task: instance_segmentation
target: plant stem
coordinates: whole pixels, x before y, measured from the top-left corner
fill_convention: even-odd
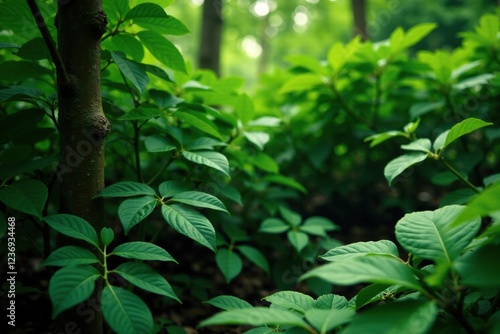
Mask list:
[[[481,191],[466,179],[454,168],[441,156],[439,159],[440,162],[446,167],[463,183],[473,190],[474,192],[479,193]]]
[[[134,135],[133,143],[134,147],[135,162],[136,172],[138,182],[144,182],[142,175],[142,173],[140,163],[140,159],[139,138],[139,133],[140,129],[139,129],[137,121],[133,121]]]
[[[173,161],[175,159],[171,158],[170,158],[168,162],[145,184],[150,185],[169,167],[169,166]]]

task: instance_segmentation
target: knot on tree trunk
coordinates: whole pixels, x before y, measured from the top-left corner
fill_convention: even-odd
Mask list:
[[[89,22],[89,28],[91,33],[96,39],[100,39],[103,34],[105,33],[108,21],[107,22],[107,17],[104,11],[100,10],[99,11],[91,15],[88,22]]]

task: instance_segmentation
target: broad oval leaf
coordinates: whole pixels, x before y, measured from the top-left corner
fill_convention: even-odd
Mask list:
[[[155,196],[156,194],[154,189],[149,186],[145,184],[131,181],[121,181],[123,182],[118,182],[106,188],[99,194],[95,197],[127,197],[145,195]]]
[[[141,31],[136,34],[140,39],[146,48],[150,51],[153,56],[169,68],[183,72],[186,72],[186,69],[183,57],[175,45],[163,36],[157,33],[150,31]]]
[[[176,202],[198,207],[221,211],[228,213],[228,212],[225,206],[219,199],[212,195],[205,193],[197,191],[186,191],[177,194],[173,196],[170,200]]]
[[[181,302],[176,295],[171,286],[165,279],[165,278],[158,273],[152,268],[146,264],[139,262],[125,262],[112,271],[118,273],[129,282],[138,287],[144,290],[157,294],[171,298],[181,303]]]
[[[134,86],[139,92],[143,93],[145,89],[149,82],[149,78],[144,70],[139,66],[135,63],[125,58],[123,54],[115,52],[111,52],[112,59],[118,67],[121,72]]]
[[[406,301],[400,302],[395,302],[377,306],[360,314],[341,333],[345,334],[374,333],[394,333],[417,334],[423,334],[428,332],[432,325],[438,313],[438,309],[434,302],[430,301]]]
[[[427,158],[427,153],[409,153],[411,154],[406,154],[398,157],[389,162],[386,166],[384,170],[384,174],[387,180],[389,185],[391,185],[394,179],[398,176],[404,171],[413,165],[423,161]]]
[[[91,294],[95,287],[95,280],[100,277],[98,270],[93,267],[88,265],[82,266],[67,266],[57,271],[50,280],[49,285],[49,295],[53,306],[52,317],[54,319],[63,311],[68,309],[78,304],[88,298]]]
[[[305,312],[305,316],[306,320],[310,323],[321,333],[327,333],[333,329],[351,321],[355,314],[355,311],[352,309],[341,309],[343,310],[333,309],[328,310],[322,309],[312,309]]]
[[[241,272],[242,268],[242,263],[241,259],[238,254],[234,253],[234,251],[224,248],[218,250],[216,257],[216,261],[217,265],[223,274],[227,283],[228,283]]]
[[[322,295],[315,300],[314,308],[317,309],[327,309],[325,310],[334,309],[343,309],[348,307],[348,300],[343,296],[335,294],[325,294],[327,295]]]
[[[111,41],[118,50],[128,55],[133,59],[138,62],[142,60],[144,56],[144,49],[141,43],[135,37],[130,34],[126,33],[119,33],[111,37]]]
[[[145,139],[145,146],[147,151],[150,152],[166,152],[174,150],[176,150],[176,146],[173,144],[167,139],[163,137],[159,136],[150,136]]]
[[[223,140],[222,136],[214,123],[207,118],[204,114],[197,112],[192,111],[188,113],[189,112],[176,111],[174,115],[186,123],[198,129],[199,130],[217,138]]]
[[[400,147],[405,150],[416,151],[424,152],[425,153],[429,153],[432,145],[430,140],[426,138],[422,138],[414,141],[409,144],[403,145]]]
[[[183,192],[188,191],[193,187],[189,185],[190,184],[180,181],[176,181],[170,180],[172,181],[168,181],[162,182],[159,186],[159,191],[160,195],[164,198],[175,196],[175,195]]]
[[[295,291],[279,291],[269,296],[262,298],[265,300],[275,305],[288,309],[294,310],[302,314],[303,314],[308,310],[314,308],[315,300],[311,297],[303,293]]]
[[[176,231],[198,242],[215,252],[216,252],[215,231],[209,220],[204,216],[195,210],[185,206],[175,205],[162,205],[162,214],[166,222],[173,227]]]
[[[292,245],[297,251],[299,254],[302,250],[302,249],[306,247],[309,241],[309,238],[307,234],[299,231],[291,230],[287,232],[287,235],[288,239]]]
[[[254,307],[246,301],[237,297],[228,295],[221,295],[204,302],[224,310],[244,309],[248,309]]]
[[[321,259],[328,261],[337,261],[352,257],[356,257],[363,256],[370,254],[384,254],[391,255],[396,257],[400,256],[396,245],[392,241],[386,240],[381,240],[375,242],[371,241],[365,242],[358,242],[345,245],[334,248],[330,250],[324,254],[319,256]]]
[[[271,137],[268,133],[263,132],[259,131],[244,131],[243,134],[247,140],[248,140],[255,145],[261,150],[263,150],[265,145],[268,143]]]
[[[157,4],[151,3],[142,3],[132,8],[126,15],[125,20],[132,19],[134,23],[146,29],[155,31],[162,34],[181,35],[188,33],[189,31],[187,27],[183,23],[171,16],[166,14],[163,8]]]
[[[88,222],[81,218],[77,216],[68,214],[59,214],[45,217],[44,216],[44,221],[53,229],[60,233],[73,238],[85,241],[98,248],[98,237],[96,232],[92,226]]]
[[[18,211],[32,215],[37,217],[41,217],[44,206],[48,196],[48,190],[45,184],[39,180],[29,179],[21,179],[5,187],[0,190],[0,201],[6,205]]]
[[[320,75],[309,73],[299,74],[292,77],[287,81],[285,83],[278,92],[281,94],[292,92],[308,91],[317,86],[323,85],[324,83],[323,79]]]
[[[114,233],[113,229],[104,227],[101,231],[101,240],[104,246],[108,246],[114,239]]]
[[[130,242],[124,243],[116,247],[110,255],[116,255],[124,258],[144,260],[149,260],[170,261],[177,262],[166,250],[154,244],[146,242],[138,241]]]
[[[326,218],[317,216],[313,216],[306,219],[303,224],[299,228],[300,230],[309,234],[320,236],[327,236],[326,232],[340,229],[341,228],[333,223],[333,222]]]
[[[156,198],[151,196],[144,196],[139,198],[127,199],[121,203],[118,209],[118,215],[124,229],[125,235],[136,225],[150,215],[156,206],[157,202]]]
[[[401,261],[392,257],[381,255],[366,255],[368,256],[352,258],[341,261],[332,262],[314,269],[301,276],[300,281],[312,277],[317,277],[334,284],[343,285],[352,285],[360,283],[379,283],[393,285],[399,284],[406,287],[419,291],[424,291],[415,277],[410,267]]]
[[[106,285],[101,294],[101,308],[104,318],[113,331],[122,334],[150,334],[153,329],[153,317],[147,305],[137,296],[128,290],[110,285]]]
[[[291,311],[276,309],[272,309],[265,307],[256,307],[249,309],[251,308],[238,309],[221,312],[203,321],[198,326],[202,327],[218,325],[249,325],[253,326],[274,325],[288,325],[306,329],[310,328],[308,324],[300,317],[295,313]]]
[[[238,246],[238,248],[239,252],[243,255],[250,261],[259,267],[263,270],[268,274],[270,273],[269,268],[269,264],[265,256],[257,249],[253,247],[244,245],[240,245],[242,246]]]
[[[229,164],[227,158],[222,154],[217,152],[207,151],[197,151],[193,152],[189,151],[183,151],[182,154],[186,159],[192,162],[210,167],[219,171],[230,177],[229,168]]]
[[[59,266],[80,265],[98,263],[99,261],[97,257],[90,251],[84,248],[76,246],[66,246],[58,248],[54,251],[48,256],[46,260],[41,263],[42,266]]]
[[[462,136],[463,136],[480,128],[494,124],[492,123],[483,121],[483,120],[475,118],[468,118],[453,126],[450,130],[446,137],[446,140],[444,144],[443,149],[445,148],[454,141]]]
[[[290,228],[291,227],[280,219],[276,218],[268,218],[263,221],[259,229],[259,232],[268,233],[281,233],[289,230]]]
[[[480,227],[480,219],[476,219],[468,224],[452,228],[451,224],[455,218],[461,213],[464,208],[463,206],[453,205],[448,206],[432,211],[415,212],[410,214],[406,214],[396,225],[395,230],[396,238],[403,248],[409,252],[422,258],[437,261],[444,261],[450,263],[459,256],[462,251],[473,239]]]

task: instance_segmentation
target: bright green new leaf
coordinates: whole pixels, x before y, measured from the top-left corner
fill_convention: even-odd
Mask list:
[[[329,50],[327,55],[327,59],[328,63],[333,70],[334,75],[337,75],[344,66],[351,60],[354,55],[359,49],[361,41],[360,37],[356,35],[345,47],[339,42],[335,43]]]
[[[450,131],[451,130],[446,130],[438,136],[435,140],[433,144],[433,148],[435,152],[439,152],[438,151],[443,149],[446,139]]]
[[[241,273],[242,267],[242,261],[238,254],[234,253],[234,251],[226,249],[227,248],[223,248],[218,250],[216,257],[216,261],[217,265],[223,274],[227,284],[235,277]]]
[[[452,228],[451,224],[464,208],[463,206],[453,205],[438,209],[434,211],[426,211],[407,214],[396,224],[395,230],[396,238],[405,250],[419,257],[435,261],[446,261],[446,263],[450,263],[458,257],[462,251],[472,240],[478,231],[480,226],[480,220],[476,219],[465,225]]]
[[[165,198],[171,197],[183,192],[189,191],[189,190],[193,187],[188,184],[182,181],[164,181],[166,182],[162,182],[159,186],[159,192],[162,197]]]
[[[186,112],[178,111],[173,114],[186,123],[198,129],[199,130],[204,132],[221,140],[223,140],[222,136],[217,128],[213,122],[207,118],[204,114],[197,112],[192,111],[188,113]]]
[[[110,255],[114,255],[130,259],[147,260],[170,261],[177,262],[167,251],[160,247],[154,244],[146,242],[138,241],[130,242],[124,243],[116,247]]]
[[[144,48],[141,42],[133,36],[127,33],[119,33],[111,37],[111,41],[116,48],[117,51],[120,51],[128,55],[137,62],[141,62],[144,57]]]
[[[184,60],[181,54],[174,44],[160,34],[150,31],[141,31],[137,33],[137,35],[143,43],[146,48],[150,51],[152,55],[169,68],[186,73],[186,70]]]
[[[167,152],[169,151],[176,150],[176,146],[173,144],[166,138],[159,136],[150,136],[145,138],[145,146],[147,151],[150,152]]]
[[[329,333],[333,329],[351,321],[355,314],[355,311],[352,309],[345,309],[341,310],[333,309],[328,310],[316,309],[312,309],[305,312],[305,317],[307,321],[313,325],[319,333],[324,334]]]
[[[128,0],[103,0],[103,7],[108,15],[112,12],[118,14],[119,19],[120,18],[124,18],[126,14],[130,9]]]
[[[59,214],[45,217],[44,216],[44,221],[53,229],[60,233],[73,238],[85,241],[98,248],[98,237],[96,232],[92,226],[88,222],[81,218],[77,216],[68,214]]]
[[[52,319],[56,318],[61,312],[70,308],[82,302],[90,296],[95,286],[95,280],[100,277],[98,270],[89,265],[82,266],[67,266],[57,271],[50,280],[48,289],[53,308],[52,313]]]
[[[228,213],[228,212],[225,206],[219,199],[212,195],[203,192],[195,191],[186,191],[177,194],[173,196],[170,200],[175,202],[182,203],[193,206],[215,210],[216,210]]]
[[[305,233],[298,231],[293,230],[289,230],[287,233],[287,237],[290,242],[292,245],[297,251],[299,254],[302,250],[302,249],[306,247],[309,242],[309,236]]]
[[[320,256],[323,260],[330,261],[336,261],[343,260],[347,258],[363,256],[370,254],[380,254],[391,255],[395,257],[399,257],[398,247],[392,241],[386,240],[381,240],[375,242],[371,241],[365,242],[358,242],[345,245],[334,248],[330,250],[324,254]]]
[[[166,281],[164,277],[159,274],[151,267],[141,262],[125,262],[117,267],[113,272],[117,273],[134,285],[146,291],[171,298],[181,303],[172,288],[170,284]]]
[[[6,205],[18,211],[32,215],[40,218],[48,196],[48,190],[45,184],[39,180],[29,179],[22,179],[0,189],[0,201]]]
[[[475,29],[477,33],[484,38],[493,46],[497,43],[498,39],[498,32],[500,28],[500,24],[499,19],[496,15],[492,14],[486,14],[481,17],[479,27]]]
[[[340,228],[328,219],[323,217],[315,216],[314,217],[310,217],[305,220],[303,224],[299,227],[300,231],[305,232],[309,234],[326,237],[327,236],[326,231],[332,231],[340,229]]]
[[[145,195],[155,196],[156,194],[154,189],[149,186],[145,184],[131,181],[121,181],[123,182],[118,182],[106,188],[99,194],[95,197],[127,197]]]
[[[450,130],[446,138],[443,148],[444,149],[450,144],[457,139],[463,136],[480,128],[494,124],[492,123],[483,121],[483,120],[475,118],[468,118],[453,126]]]
[[[143,220],[152,213],[157,204],[156,198],[152,196],[142,196],[142,197],[130,199],[127,199],[121,203],[118,209],[118,215],[124,229],[125,235],[127,235],[132,228]]]
[[[222,154],[217,152],[207,151],[197,151],[193,152],[189,151],[182,151],[182,155],[188,160],[195,163],[199,164],[204,165],[217,170],[223,173],[230,178],[229,168],[229,164],[227,158]]]
[[[108,246],[114,239],[114,231],[110,228],[108,228],[104,227],[101,231],[101,240],[104,246]]]
[[[344,296],[333,294],[325,294],[327,295],[322,295],[315,300],[314,308],[317,309],[323,309],[327,310],[332,309],[343,309],[348,307],[348,300]]]
[[[41,265],[44,266],[59,266],[82,265],[89,264],[98,263],[99,261],[95,255],[90,251],[84,248],[76,246],[64,246],[53,251]]]
[[[287,309],[294,310],[302,314],[314,307],[315,300],[310,296],[300,292],[294,291],[279,291],[262,299],[274,304]]]
[[[300,226],[298,225],[302,222],[302,218],[299,213],[294,212],[285,206],[281,205],[279,207],[279,211],[281,215],[284,219],[287,222],[292,226]]]
[[[115,52],[111,52],[111,57],[112,55],[113,60],[120,70],[123,75],[136,87],[139,92],[143,93],[145,89],[149,82],[149,78],[144,70],[133,62],[126,59],[123,54]]]
[[[228,295],[221,295],[204,302],[211,305],[219,308],[224,310],[247,309],[254,307],[246,301],[237,297],[232,296]]]
[[[249,95],[244,93],[239,95],[236,101],[235,107],[234,107],[236,115],[240,121],[244,124],[246,124],[252,120],[254,115],[254,107],[253,102]]]
[[[178,232],[194,240],[215,252],[216,252],[215,231],[212,225],[208,219],[197,211],[188,207],[174,204],[175,205],[162,205],[162,214],[166,222],[174,228]]]
[[[304,74],[299,74],[292,77],[283,85],[279,91],[280,94],[283,94],[293,92],[297,92],[308,91],[318,86],[324,85],[324,79],[320,75],[309,73]]]
[[[376,333],[392,333],[421,334],[428,333],[438,313],[438,309],[434,302],[430,301],[405,301],[403,302],[395,302],[377,306],[358,315],[353,320],[341,333],[345,334]]]
[[[318,60],[318,59],[310,55],[286,55],[285,60],[293,66],[295,67],[299,67],[307,69],[312,72],[318,74],[322,74],[326,71],[324,69]]]
[[[416,153],[411,153],[400,156],[392,160],[388,163],[384,169],[384,174],[387,180],[389,185],[391,185],[394,179],[407,169],[413,165],[423,161],[427,158],[427,154],[418,152]]]
[[[317,277],[334,284],[341,285],[352,285],[360,283],[379,283],[391,285],[398,284],[421,292],[423,289],[419,284],[410,267],[401,261],[392,257],[378,255],[367,255],[363,257],[358,257],[332,262],[314,269],[301,276],[300,281],[312,277]]]
[[[466,286],[475,287],[481,289],[489,288],[496,289],[500,288],[500,266],[496,265],[498,262],[498,257],[500,253],[500,245],[486,245],[457,259],[454,266],[460,277],[460,283]]]
[[[264,116],[256,119],[252,120],[248,123],[248,127],[276,127],[280,125],[282,121],[280,118],[268,116]]]
[[[425,138],[421,138],[414,141],[409,144],[403,145],[401,145],[401,148],[405,150],[416,151],[418,151],[426,153],[430,153],[432,144],[431,143],[430,139]]]
[[[104,318],[113,331],[122,334],[151,334],[153,329],[153,317],[147,305],[139,297],[128,290],[110,285],[106,285],[103,290],[101,296],[101,307]]]
[[[412,46],[419,42],[432,31],[437,27],[437,24],[433,23],[423,23],[415,26],[409,29],[406,33],[404,40],[404,47],[407,48]]]
[[[134,23],[148,30],[152,30],[161,34],[178,35],[182,35],[189,32],[188,28],[183,23],[171,16],[166,14],[162,7],[153,3],[141,3],[131,9],[126,15],[125,20],[132,19]]]
[[[370,142],[370,147],[373,147],[392,138],[402,136],[402,137],[406,137],[408,135],[404,132],[400,131],[390,131],[382,133],[373,135],[372,135],[364,139],[365,142]]]
[[[263,270],[269,275],[270,271],[269,264],[266,258],[263,253],[262,253],[257,249],[253,247],[244,245],[242,245],[237,248],[242,255],[243,255],[250,261],[259,267]]]
[[[467,206],[454,220],[452,226],[459,226],[475,218],[480,217],[486,216],[493,213],[500,211],[500,206],[499,202],[500,196],[500,183],[495,183],[484,190],[471,201]]]
[[[271,137],[268,133],[259,131],[244,131],[243,134],[247,140],[254,144],[255,145],[261,150],[263,150],[265,145],[268,143]]]
[[[263,221],[259,229],[259,232],[268,233],[281,233],[289,230],[290,228],[291,227],[280,219],[276,218],[268,218]]]
[[[219,313],[203,321],[198,326],[202,327],[218,325],[249,325],[253,326],[274,325],[288,325],[308,329],[309,325],[300,317],[295,313],[291,311],[276,309],[272,309],[265,307],[256,307],[252,308],[236,309]]]

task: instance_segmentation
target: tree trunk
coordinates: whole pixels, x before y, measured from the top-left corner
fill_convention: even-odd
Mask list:
[[[104,187],[104,138],[109,131],[109,123],[103,112],[101,100],[100,78],[101,36],[105,31],[107,22],[105,14],[102,9],[102,0],[65,0],[59,2],[56,21],[58,32],[58,49],[64,68],[58,68],[58,89],[60,144],[61,154],[58,175],[60,183],[60,212],[74,214],[86,220],[99,232],[103,225],[103,208],[101,200],[93,199]],[[93,294],[87,302],[60,315],[59,323],[65,327],[57,329],[66,333],[68,324],[71,323],[83,333],[102,333],[103,329],[102,315],[96,301],[101,289],[98,285]]]
[[[351,5],[353,13],[354,29],[354,36],[360,35],[363,40],[368,40],[369,38],[367,31],[366,14],[366,0],[351,0]]]
[[[198,63],[199,67],[212,70],[218,75],[220,75],[220,54],[222,31],[223,18],[222,17],[222,0],[205,0],[203,7],[200,47],[199,52]]]

